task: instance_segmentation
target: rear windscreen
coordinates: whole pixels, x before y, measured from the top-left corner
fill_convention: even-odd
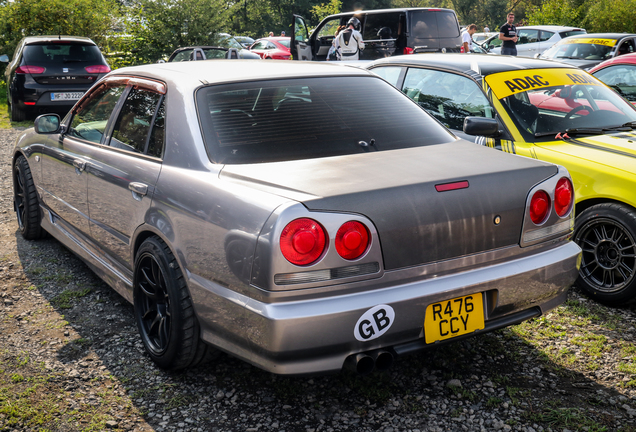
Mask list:
[[[363,37],[365,41],[370,40],[397,39],[399,28],[400,16],[404,12],[398,12],[396,13],[389,13],[367,14],[364,26]]]
[[[197,107],[208,152],[213,162],[234,164],[268,162],[315,158],[414,147],[450,142],[456,140],[448,131],[395,88],[377,77],[350,76],[276,80],[214,86],[201,88],[196,94]]]
[[[28,64],[67,63],[80,63],[103,64],[102,56],[98,47],[94,45],[85,45],[69,43],[51,43],[47,44],[41,44],[27,45],[24,50],[24,62]]]
[[[454,38],[460,36],[458,22],[455,14],[451,11],[418,11],[411,14],[411,27],[413,37],[420,39]]]

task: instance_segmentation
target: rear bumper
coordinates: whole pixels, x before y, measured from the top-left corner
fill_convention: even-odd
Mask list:
[[[425,312],[429,304],[479,292],[484,294],[485,329],[460,338],[449,339],[441,343],[449,342],[509,325],[543,314],[565,301],[567,291],[578,275],[577,265],[580,249],[574,242],[567,242],[546,251],[529,256],[454,274],[347,294],[278,303],[267,303],[253,299],[188,273],[189,283],[204,340],[263,369],[279,374],[301,374],[334,372],[341,370],[347,357],[353,354],[383,348],[391,348],[399,355],[438,345],[425,343],[423,327]],[[388,331],[378,338],[368,341],[358,341],[354,335],[356,326],[363,314],[378,305],[389,305],[396,314]]]

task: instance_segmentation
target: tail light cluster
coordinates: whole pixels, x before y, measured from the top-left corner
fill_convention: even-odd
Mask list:
[[[40,74],[44,73],[46,69],[44,67],[38,66],[26,65],[22,65],[24,66],[19,66],[15,71],[16,74]]]
[[[109,66],[105,65],[92,65],[94,66],[89,66],[85,67],[85,69],[87,73],[96,74],[94,73],[102,74],[109,73],[111,70]]]
[[[280,237],[280,246],[282,254],[290,263],[300,266],[305,266],[315,263],[325,254],[329,241],[329,236],[325,228],[318,222],[310,218],[300,218],[294,220],[285,226]],[[356,221],[348,221],[341,225],[336,234],[334,241],[337,253],[345,260],[354,260],[362,257],[369,248],[371,236],[368,229],[363,223]]]
[[[562,177],[557,183],[554,194],[554,209],[557,215],[562,218],[568,214],[572,208],[574,195],[571,181],[566,177]],[[537,190],[531,198],[529,211],[532,222],[536,225],[541,225],[547,220],[551,209],[551,200],[549,194],[543,190]]]

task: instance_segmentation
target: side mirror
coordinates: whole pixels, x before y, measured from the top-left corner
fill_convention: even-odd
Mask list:
[[[495,137],[500,136],[498,120],[490,118],[467,116],[464,120],[463,128],[463,132],[469,135],[476,136]]]
[[[1,56],[0,54],[0,62],[8,63],[9,62],[9,58],[6,54],[2,54]]]
[[[60,132],[61,129],[60,124],[61,123],[60,116],[56,114],[47,114],[38,116],[35,120],[34,126],[36,133],[47,134],[52,134]]]

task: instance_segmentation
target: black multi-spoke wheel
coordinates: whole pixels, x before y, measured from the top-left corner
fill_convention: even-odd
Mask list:
[[[600,204],[591,207],[582,212],[577,218],[574,239],[582,249],[582,258],[577,285],[585,291],[592,297],[604,303],[615,305],[625,304],[636,300],[636,212],[632,209],[620,204]]]
[[[29,166],[27,161],[23,156],[19,156],[16,160],[13,169],[14,201],[14,208],[16,213],[21,234],[25,239],[31,240],[43,237],[45,233],[40,224],[40,216],[37,193]]]
[[[134,279],[134,300],[135,314],[139,331],[145,347],[153,361],[163,368],[170,369],[178,369],[195,365],[210,357],[213,349],[201,341],[199,337],[200,329],[194,313],[192,302],[182,273],[169,247],[160,238],[150,237],[140,247],[136,257]]]

